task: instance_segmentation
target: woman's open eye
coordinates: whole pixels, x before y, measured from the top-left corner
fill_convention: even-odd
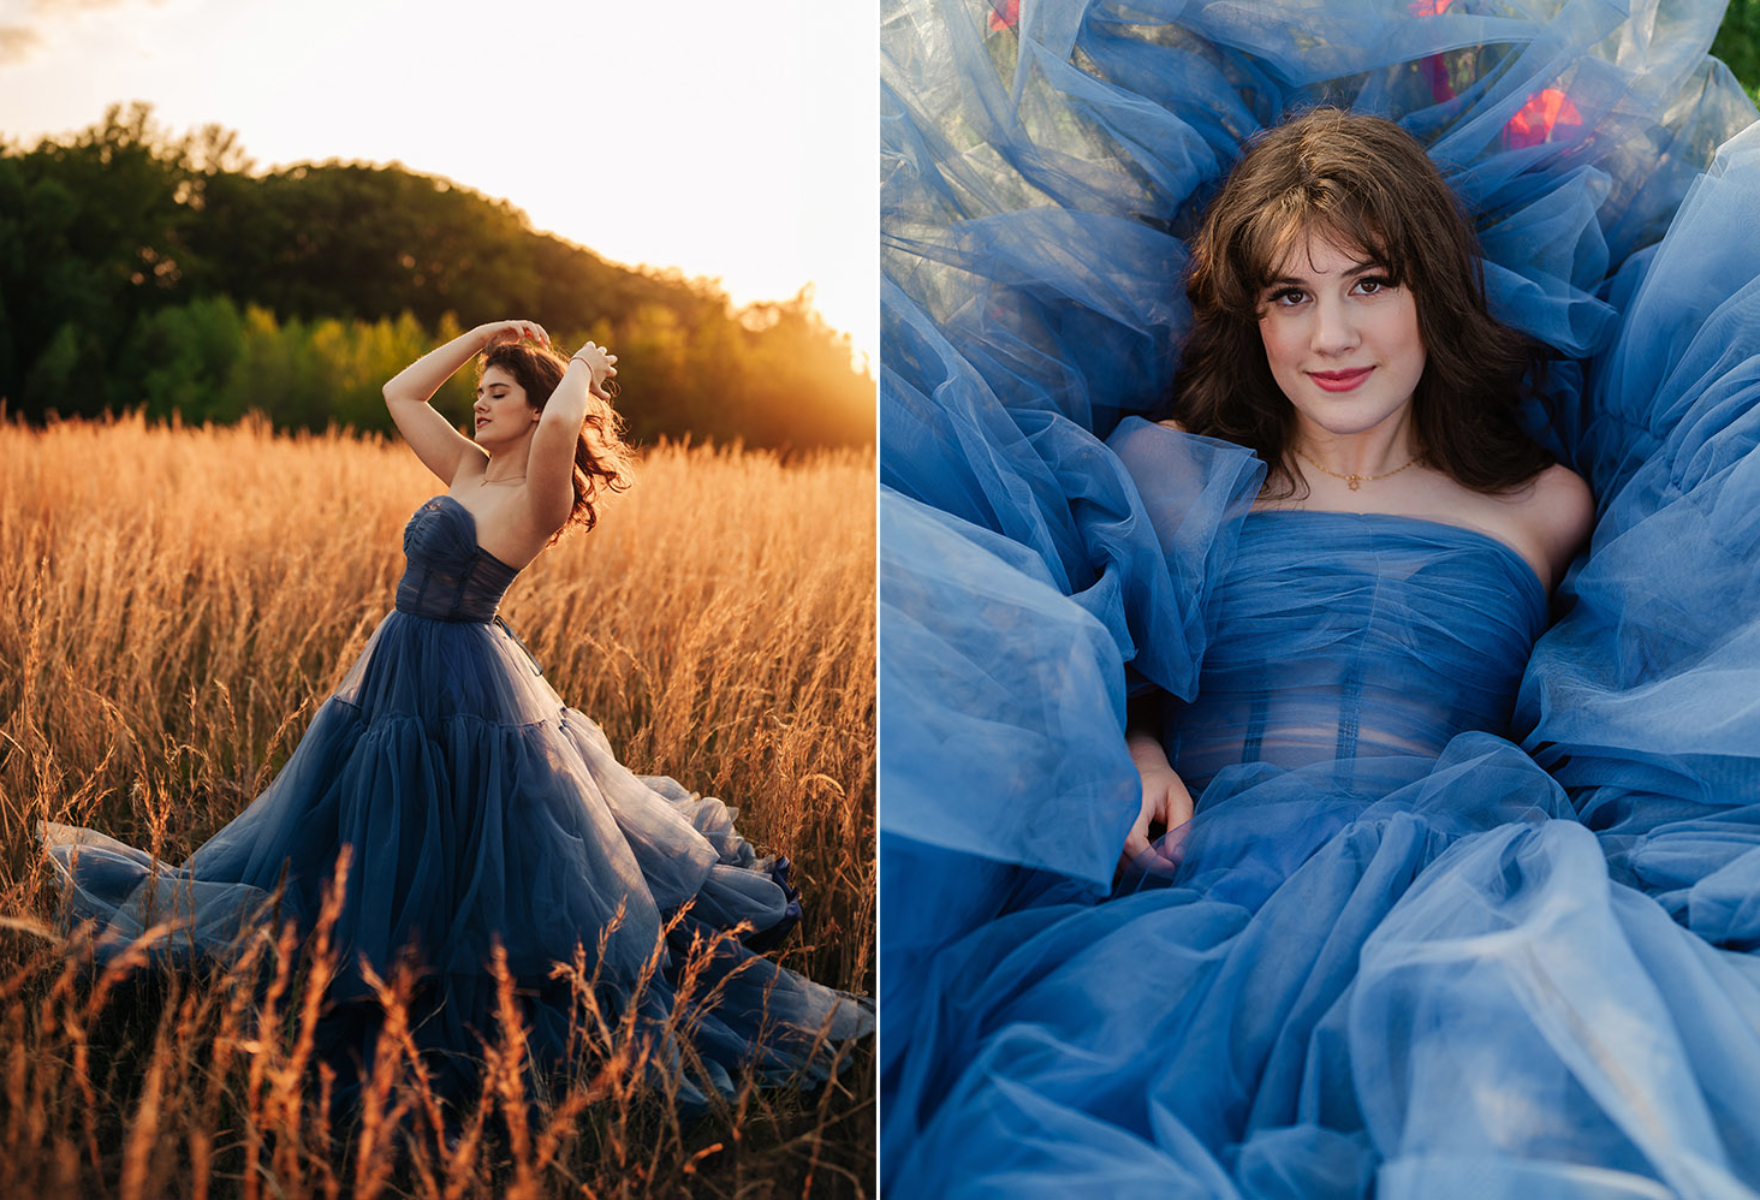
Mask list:
[[[1386,289],[1391,289],[1394,285],[1391,280],[1381,276],[1371,276],[1360,279],[1355,287],[1364,295],[1374,295]]]
[[[1285,288],[1272,293],[1269,298],[1270,303],[1275,306],[1290,307],[1300,303],[1306,299],[1306,293],[1298,288]]]

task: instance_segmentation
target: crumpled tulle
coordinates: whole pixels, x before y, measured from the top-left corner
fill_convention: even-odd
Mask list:
[[[883,7],[882,806],[883,1177],[898,1196],[964,1189],[1052,1195],[1745,1195],[1760,1185],[1760,1035],[1760,837],[1760,481],[1753,448],[1760,433],[1760,136],[1751,102],[1707,50],[1722,13],[1716,3],[1285,0],[1256,5],[1192,0],[906,0]],[[1221,768],[1167,852],[1178,864],[1104,903],[1139,790],[1122,742],[1125,698],[1151,684],[1201,708],[1215,630],[1247,604],[1283,605],[1281,589],[1221,586],[1258,533],[1243,512],[1258,481],[1228,448],[1169,435],[1189,461],[1146,480],[1103,443],[1125,417],[1161,410],[1189,321],[1179,277],[1196,218],[1251,134],[1319,100],[1395,118],[1425,144],[1475,220],[1493,309],[1557,356],[1524,420],[1537,439],[1588,478],[1599,502],[1594,542],[1553,597],[1554,624],[1502,680],[1504,713],[1398,766],[1339,788],[1336,762]],[[1505,618],[1532,603],[1509,555],[1480,562]],[[1445,608],[1409,645],[1452,632]]]
[[[1569,613],[1539,647],[1524,683],[1520,709],[1533,730],[1525,744],[1577,797],[1583,820],[1601,836],[1617,878],[1654,895],[1676,919],[1715,943],[1748,951],[1760,942],[1760,742],[1760,407],[1760,242],[1751,215],[1760,210],[1760,126],[1731,141],[1683,205],[1669,238],[1615,281],[1631,316],[1606,358],[1590,375],[1597,416],[1591,431],[1611,452],[1593,552],[1562,590]]]
[[[701,1084],[727,1093],[747,1063],[765,1080],[825,1076],[830,1041],[858,1036],[872,1026],[871,1006],[779,967],[719,933],[745,923],[756,933],[784,929],[800,908],[776,862],[759,856],[734,828],[735,811],[668,778],[636,776],[618,762],[598,725],[564,704],[505,626],[392,612],[383,620],[271,785],[177,869],[95,831],[45,823],[42,839],[63,881],[67,918],[100,922],[99,955],[110,959],[159,921],[175,922],[155,951],[168,960],[220,957],[267,912],[313,928],[342,846],[353,855],[332,940],[343,972],[331,989],[327,1055],[370,1062],[380,1014],[359,960],[383,978],[411,947],[425,972],[411,1026],[453,1100],[474,1095],[483,1037],[497,1030],[495,985],[487,969],[499,945],[519,992],[534,1060],[548,1067],[566,1066],[574,996],[550,971],[582,945],[600,1004],[614,1015],[635,1004],[661,1068],[680,1061],[668,1022],[694,938],[715,946],[696,986],[721,988],[720,1001],[683,1022],[706,1076],[682,1085],[685,1102],[702,1102]],[[469,510],[430,501],[411,520],[405,594],[471,593],[491,613],[509,570],[490,560],[498,584],[473,591],[468,580],[481,565]],[[410,584],[423,577],[452,581],[446,588]],[[650,981],[644,967],[658,952],[660,969]],[[687,909],[668,937],[667,920]],[[279,908],[264,909],[280,885]]]

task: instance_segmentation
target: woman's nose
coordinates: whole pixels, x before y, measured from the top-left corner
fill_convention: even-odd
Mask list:
[[[1336,355],[1348,352],[1356,347],[1360,339],[1346,304],[1335,298],[1322,298],[1316,302],[1312,345],[1315,352],[1326,355]]]

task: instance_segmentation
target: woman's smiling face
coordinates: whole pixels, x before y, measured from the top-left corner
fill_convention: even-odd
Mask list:
[[[500,367],[491,367],[484,371],[478,386],[473,411],[475,436],[480,445],[510,441],[526,434],[540,414],[528,405],[525,389],[518,384],[510,373]]]
[[[1299,436],[1310,439],[1316,434],[1342,436],[1363,432],[1406,412],[1427,360],[1411,290],[1392,281],[1382,266],[1363,253],[1314,235],[1293,247],[1264,291],[1259,328],[1270,370],[1278,386],[1296,410]]]

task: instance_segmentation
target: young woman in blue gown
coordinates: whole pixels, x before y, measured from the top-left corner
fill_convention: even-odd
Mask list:
[[[318,1048],[340,1071],[346,1101],[355,1063],[372,1063],[383,1012],[366,971],[387,979],[405,954],[421,968],[409,1023],[442,1097],[465,1104],[478,1093],[484,1038],[500,1037],[491,962],[501,953],[513,979],[532,1061],[543,1071],[569,1067],[581,1001],[551,968],[583,951],[601,1012],[613,1027],[626,1015],[652,1055],[657,1080],[694,1107],[711,1091],[730,1092],[748,1067],[761,1081],[824,1078],[838,1043],[870,1029],[872,1006],[772,964],[728,931],[756,944],[778,938],[800,915],[783,861],[759,857],[734,829],[730,809],[662,777],[638,777],[617,762],[599,726],[564,703],[495,610],[521,569],[574,523],[590,529],[606,493],[628,485],[628,457],[608,394],[617,358],[590,342],[565,360],[535,322],[509,321],[476,328],[426,355],[385,385],[385,398],[401,434],[448,490],[420,505],[403,531],[407,566],[394,605],[268,790],[175,869],[97,832],[47,824],[43,834],[73,918],[98,921],[100,958],[112,959],[157,922],[172,922],[151,943],[157,957],[226,959],[256,922],[291,917],[310,933],[346,848],[345,890],[330,938],[338,960]],[[472,438],[463,437],[427,401],[446,379],[481,353]],[[691,1012],[673,1012],[686,966],[694,979]],[[678,1075],[687,1035],[693,1068]]]
[[[1706,50],[1719,12],[1693,5],[1374,3],[972,5],[911,0],[883,19],[885,348],[882,412],[882,1176],[893,1195],[1398,1196],[1749,1196],[1760,1183],[1760,855],[1760,237],[1760,140],[1752,106]],[[1357,186],[1332,216],[1302,192],[1226,261],[1199,218],[1253,137],[1321,101],[1396,120],[1427,151],[1476,229],[1490,314],[1541,346],[1551,362],[1524,398],[1491,350],[1459,361],[1476,316],[1437,282],[1449,240],[1432,233],[1402,245]],[[1423,414],[1441,369],[1555,460],[1512,450],[1502,481],[1442,463]],[[1197,402],[1204,364],[1222,368],[1220,394],[1284,401],[1257,430]],[[1209,269],[1254,285],[1219,322]],[[1218,327],[1252,333],[1254,353],[1209,354]],[[1160,694],[1161,714],[1133,724],[1131,698]]]
[[[1345,522],[1294,520],[1295,537],[1336,545],[1354,538],[1369,547],[1365,562],[1324,562],[1303,554],[1273,581],[1280,589],[1340,587],[1371,597],[1369,608],[1329,597],[1326,610],[1350,614],[1341,622],[1301,615],[1301,639],[1330,645],[1266,672],[1276,633],[1221,612],[1198,703],[1139,724],[1127,741],[1143,782],[1143,807],[1125,842],[1125,862],[1149,849],[1148,828],[1179,829],[1193,816],[1192,794],[1168,754],[1206,779],[1234,762],[1340,766],[1370,753],[1435,756],[1456,732],[1507,728],[1500,695],[1489,706],[1456,696],[1465,669],[1417,680],[1392,661],[1363,666],[1381,615],[1395,607],[1382,559],[1392,557],[1381,517],[1469,531],[1520,563],[1509,608],[1522,609],[1530,573],[1548,596],[1589,531],[1593,502],[1581,477],[1543,453],[1514,420],[1527,355],[1521,337],[1491,319],[1478,283],[1471,237],[1441,176],[1411,136],[1380,118],[1317,108],[1267,133],[1243,155],[1195,238],[1188,288],[1196,316],[1167,427],[1250,448],[1267,468],[1254,514],[1353,517]],[[1155,494],[1163,436],[1140,421],[1126,421],[1110,441],[1145,495]],[[1461,602],[1464,584],[1406,552],[1399,570],[1449,604]],[[1223,681],[1219,665],[1251,639],[1256,666]],[[1415,630],[1411,642],[1426,656],[1435,649]],[[1332,579],[1308,583],[1305,572],[1323,569]]]

